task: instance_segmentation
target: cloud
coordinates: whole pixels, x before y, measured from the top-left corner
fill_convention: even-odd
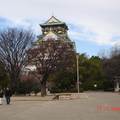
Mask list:
[[[99,32],[93,31],[92,30],[87,28],[84,26],[85,27],[78,25],[73,26],[75,25],[70,25],[69,24],[70,28],[69,34],[73,40],[86,41],[92,42],[94,43],[102,46],[103,45],[108,45],[112,46],[118,44],[120,44],[120,35],[106,33],[105,35],[105,33],[103,34]]]
[[[23,28],[28,30],[32,30],[36,35],[41,34],[41,32],[39,24],[38,24],[31,20],[26,20],[28,19],[24,20],[11,20],[7,18],[1,17],[0,18],[0,30],[4,30],[5,28],[16,27]]]
[[[120,1],[118,0],[61,0],[59,1],[53,0],[10,0],[0,0],[0,16],[2,16],[8,18],[13,21],[16,25],[21,25],[25,27],[31,28],[35,30],[38,35],[40,32],[40,28],[38,24],[39,24],[47,20],[50,16],[54,14],[57,18],[68,23],[68,24],[70,28],[69,34],[72,39],[82,41],[82,40],[92,42],[98,45],[108,45],[112,46],[120,43],[120,14],[120,9],[119,4],[120,6]]]
[[[10,19],[0,16],[0,30],[5,29],[5,28],[13,25],[13,23]]]
[[[34,21],[26,19],[27,20],[20,20],[14,21],[14,26],[17,27],[21,27],[25,29],[31,30],[37,35],[41,34],[41,32],[39,24]]]

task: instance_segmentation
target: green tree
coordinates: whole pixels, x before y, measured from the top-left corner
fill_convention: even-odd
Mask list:
[[[81,54],[79,57],[79,68],[80,74],[79,72],[80,76],[80,80],[82,83],[82,87],[86,90],[102,89],[103,89],[103,84],[105,79],[104,76],[102,68],[102,63],[101,59],[97,56],[93,56],[89,58],[84,54]],[[94,87],[94,84],[97,84],[97,88]]]
[[[103,61],[102,59],[104,73],[105,73],[106,80],[105,85],[105,90],[113,90],[114,86],[114,81],[115,77],[119,77],[120,75],[120,47],[115,47],[111,49],[110,54],[110,55],[106,57],[105,55],[103,59]]]
[[[65,63],[61,66],[61,70],[60,68],[58,69],[57,70],[54,74],[51,74],[49,78],[49,82],[52,82],[53,84],[51,90],[50,88],[51,92],[74,92],[76,89],[76,75],[75,70],[76,72],[75,68],[74,63],[71,62],[71,69],[67,69],[64,65]],[[74,62],[74,58],[70,58],[73,59]]]

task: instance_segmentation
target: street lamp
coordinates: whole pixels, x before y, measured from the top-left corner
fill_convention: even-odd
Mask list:
[[[79,53],[76,54],[77,67],[77,88],[78,94],[80,92],[79,83]]]

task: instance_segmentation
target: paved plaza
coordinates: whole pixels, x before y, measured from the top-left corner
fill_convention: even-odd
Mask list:
[[[83,94],[89,97],[82,97],[78,99],[70,100],[52,100],[51,97],[42,98],[40,97],[16,97],[12,98],[12,100],[11,105],[6,105],[4,102],[4,104],[0,106],[0,120],[120,120],[120,109],[115,109],[116,108],[120,108],[120,95],[117,93],[96,92],[95,92],[88,92]],[[114,109],[110,109],[113,108],[115,108]]]

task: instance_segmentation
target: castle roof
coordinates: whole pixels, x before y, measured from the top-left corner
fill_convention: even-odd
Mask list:
[[[57,19],[56,17],[52,16],[52,17],[45,22],[45,23],[39,25],[42,27],[49,26],[62,25],[66,27],[68,29],[66,24],[64,23],[66,22],[63,22]]]

